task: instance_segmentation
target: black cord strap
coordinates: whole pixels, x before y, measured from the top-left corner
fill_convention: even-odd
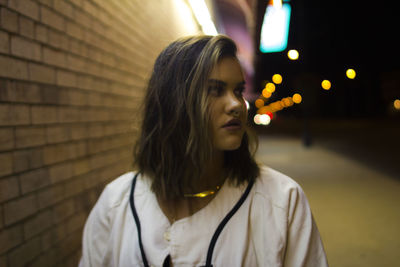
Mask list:
[[[249,183],[245,191],[239,200],[221,222],[217,228],[211,240],[208,250],[206,260],[206,265],[202,267],[212,267],[211,261],[215,245],[220,234],[227,223],[233,216],[241,206],[244,202],[249,194],[252,187],[255,181],[253,180],[249,182]],[[149,266],[144,250],[142,242],[141,233],[141,228],[139,218],[136,211],[134,204],[134,191],[138,174],[138,172],[134,177],[132,183],[130,195],[130,204],[133,216],[136,223],[138,235],[138,240],[143,262],[144,266],[147,267]]]
[[[147,267],[149,266],[147,260],[144,250],[142,242],[141,233],[141,228],[139,218],[136,211],[134,204],[134,195],[133,195],[136,183],[136,180],[139,173],[137,173],[134,177],[132,183],[130,195],[130,204],[131,208],[137,228],[139,244],[140,249],[144,266]]]
[[[223,229],[227,223],[233,216],[241,206],[244,202],[249,194],[252,187],[254,183],[254,179],[250,181],[245,191],[239,200],[236,204],[232,209],[225,217],[221,222],[217,228],[212,238],[208,249],[205,267],[210,267],[214,266],[211,263],[213,253],[216,242]]]

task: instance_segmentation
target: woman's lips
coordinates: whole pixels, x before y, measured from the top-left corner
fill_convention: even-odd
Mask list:
[[[232,119],[230,120],[221,127],[228,130],[240,130],[242,128],[242,124],[241,120],[237,119]]]

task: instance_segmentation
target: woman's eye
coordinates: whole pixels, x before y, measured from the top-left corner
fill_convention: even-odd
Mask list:
[[[209,94],[213,95],[218,96],[222,93],[222,87],[218,86],[210,86],[208,89]]]
[[[236,88],[235,91],[236,95],[241,96],[242,96],[244,91],[244,87],[238,87],[240,88]]]

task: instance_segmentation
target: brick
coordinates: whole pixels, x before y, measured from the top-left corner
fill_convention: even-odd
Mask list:
[[[48,64],[50,65],[54,65],[60,67],[65,67],[66,65],[66,58],[65,53],[58,50],[53,49],[45,47],[43,49],[43,61]]]
[[[43,148],[43,156],[44,164],[48,165],[60,162],[65,161],[71,158],[70,144],[59,144],[55,145],[49,145]]]
[[[10,125],[23,125],[30,124],[30,113],[29,106],[25,105],[13,104],[15,105],[7,104],[1,104],[0,102],[0,125],[5,126]]]
[[[66,224],[65,222],[61,222],[61,223],[57,225],[42,235],[42,244],[43,248],[46,252],[50,250],[50,254],[52,250],[54,250],[55,245],[66,237]],[[49,249],[54,248],[51,250]]]
[[[85,141],[81,141],[79,142],[73,143],[70,145],[69,146],[71,158],[79,158],[88,155],[88,151],[87,142]]]
[[[83,1],[83,9],[92,16],[95,17],[97,17],[97,15],[99,12],[95,6],[90,2],[86,1]]]
[[[64,104],[69,104],[69,96],[67,92],[67,89],[58,87],[54,85],[44,85],[42,86],[41,87],[41,94],[42,104],[59,104],[57,105]]]
[[[35,124],[44,124],[57,123],[58,121],[58,107],[54,106],[32,106],[31,110],[32,116],[32,123]]]
[[[59,48],[64,50],[68,50],[69,46],[69,43],[68,38],[64,33],[60,33],[54,30],[50,29],[48,29],[48,44],[49,44],[54,47]]]
[[[37,103],[41,101],[41,97],[39,88],[37,84],[16,81],[14,80],[9,80],[5,82],[4,87],[0,85],[0,100],[9,102],[32,103]]]
[[[76,8],[75,15],[75,21],[80,22],[78,23],[86,28],[90,29],[92,24],[92,18],[91,18],[85,13],[77,9]]]
[[[14,12],[5,8],[0,8],[0,24],[3,29],[13,32],[18,32],[18,17],[17,13]]]
[[[49,167],[49,175],[51,183],[54,184],[71,178],[72,176],[73,178],[73,166],[71,162],[69,161],[67,162],[65,162],[58,164],[53,165]]]
[[[83,44],[79,41],[71,38],[69,40],[69,50],[70,52],[75,54],[82,55],[82,48]]]
[[[79,40],[83,40],[84,38],[84,31],[81,26],[73,22],[67,22],[66,26],[66,30],[67,34]]]
[[[23,148],[35,146],[39,146],[45,144],[46,142],[45,128],[43,127],[35,127],[29,126],[31,127],[17,127],[16,130],[15,138],[16,142],[16,147],[19,148]]]
[[[13,1],[9,1],[9,5],[8,6],[12,9],[16,10],[18,12],[35,20],[38,20],[39,18],[39,9],[38,4],[30,0],[11,0]]]
[[[89,129],[88,130],[90,139],[91,138],[104,137],[104,128],[103,124],[101,124],[95,123],[97,124],[93,124],[89,125]]]
[[[54,0],[37,0],[37,2],[38,2],[49,7],[52,7],[53,1]]]
[[[64,31],[65,29],[65,21],[63,17],[54,12],[48,8],[44,6],[41,6],[40,8],[41,18],[41,22],[60,31]]]
[[[81,239],[82,235],[81,231],[77,231],[73,233],[67,235],[65,239],[60,242],[59,247],[60,258],[62,258],[66,257],[79,247],[80,247],[81,243]]]
[[[40,168],[42,169],[39,169],[27,172],[20,175],[20,179],[22,194],[24,194],[32,192],[44,187],[50,184],[49,173],[48,175],[48,170],[44,168]]]
[[[88,133],[88,129],[87,125],[75,125],[70,128],[71,132],[71,136],[72,140],[78,140],[85,139],[89,136]]]
[[[0,52],[3,53],[9,53],[9,37],[8,33],[1,31],[0,32]]]
[[[73,20],[75,19],[74,12],[74,7],[70,4],[63,0],[54,0],[54,9],[65,16]]]
[[[75,105],[84,106],[88,105],[88,93],[78,90],[74,90],[70,89],[72,90],[68,90],[68,98],[70,102],[68,102],[72,105]]]
[[[13,153],[14,168],[14,172],[20,172],[25,171],[31,169],[38,168],[43,166],[43,152],[41,147],[37,147],[39,148],[26,149],[22,150],[14,150]]]
[[[16,177],[8,177],[10,178],[5,178],[0,180],[0,202],[3,202],[19,196],[19,188],[18,181]]]
[[[94,84],[93,79],[91,76],[85,75],[78,75],[77,82],[77,87],[79,88],[91,90],[94,88]]]
[[[58,266],[57,264],[57,260],[59,260],[58,256],[55,249],[46,250],[46,249],[43,244],[45,243],[42,241],[43,250],[45,250],[47,251],[43,254],[36,258],[31,262],[29,264],[30,267],[49,267]]]
[[[55,223],[56,224],[58,224],[75,213],[75,204],[72,198],[68,200],[66,200],[59,204],[55,206],[54,206],[53,210],[52,217],[51,221]]]
[[[46,135],[47,143],[51,144],[56,143],[64,142],[69,140],[70,138],[70,127],[68,126],[48,126],[46,129]]]
[[[19,31],[21,35],[29,38],[34,39],[35,33],[34,29],[34,24],[33,20],[20,16],[19,19]]]
[[[39,237],[38,237],[28,241],[21,246],[15,249],[8,254],[8,257],[10,266],[14,266],[17,267],[22,266],[26,266],[28,262],[32,260],[41,253],[41,241]]]
[[[8,78],[12,78],[19,79],[27,80],[28,78],[28,72],[27,63],[24,61],[0,55],[0,76]]]
[[[52,211],[48,209],[38,213],[33,217],[27,220],[23,225],[24,235],[26,239],[28,239],[42,232],[52,226]]]
[[[87,217],[85,213],[81,212],[80,212],[78,213],[77,213],[67,220],[67,234],[70,234],[78,230],[82,229],[85,223]]]
[[[78,177],[67,182],[65,186],[65,193],[66,197],[72,197],[77,195],[83,191],[84,189],[84,181],[79,177]]]
[[[8,225],[14,223],[23,219],[33,214],[37,211],[38,207],[37,206],[37,200],[35,195],[31,195],[23,197],[22,197],[18,199],[8,202],[4,204],[4,216],[5,224]]]
[[[35,27],[35,39],[43,43],[47,43],[48,41],[48,31],[46,27],[42,25],[38,24],[36,24]]]
[[[71,2],[78,7],[82,7],[82,1],[84,0],[70,0],[70,2]]]
[[[41,59],[41,51],[40,46],[39,44],[17,36],[12,36],[11,39],[11,53],[14,55],[21,57],[38,61]]]
[[[7,266],[7,260],[6,255],[2,255],[4,256],[0,256],[0,266]],[[1,2],[2,1],[7,1],[5,0],[0,0],[0,4]]]
[[[13,149],[15,141],[14,140],[14,129],[12,128],[0,128],[0,151],[9,150]]]
[[[80,109],[75,107],[60,107],[59,110],[59,118],[60,122],[65,123],[79,122],[81,119],[82,114]]]
[[[20,225],[16,225],[16,226],[4,229],[0,232],[0,254],[2,254],[7,251],[14,247],[15,247],[23,242],[23,234],[22,229]]]
[[[75,73],[66,71],[58,70],[57,72],[56,79],[57,85],[64,86],[75,87],[77,83],[77,78]]]
[[[42,65],[34,63],[30,63],[28,64],[29,72],[29,76],[30,80],[45,83],[54,84],[55,82],[55,72],[54,68],[49,67]]]
[[[61,184],[59,184],[45,189],[38,194],[38,198],[39,208],[43,209],[47,207],[52,206],[56,203],[64,199],[65,197],[65,186]]]

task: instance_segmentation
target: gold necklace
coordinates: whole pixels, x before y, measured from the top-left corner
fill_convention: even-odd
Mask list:
[[[206,197],[210,195],[212,195],[218,192],[220,188],[220,186],[217,186],[215,190],[207,190],[202,192],[191,194],[184,194],[184,197],[196,197],[201,198]]]

